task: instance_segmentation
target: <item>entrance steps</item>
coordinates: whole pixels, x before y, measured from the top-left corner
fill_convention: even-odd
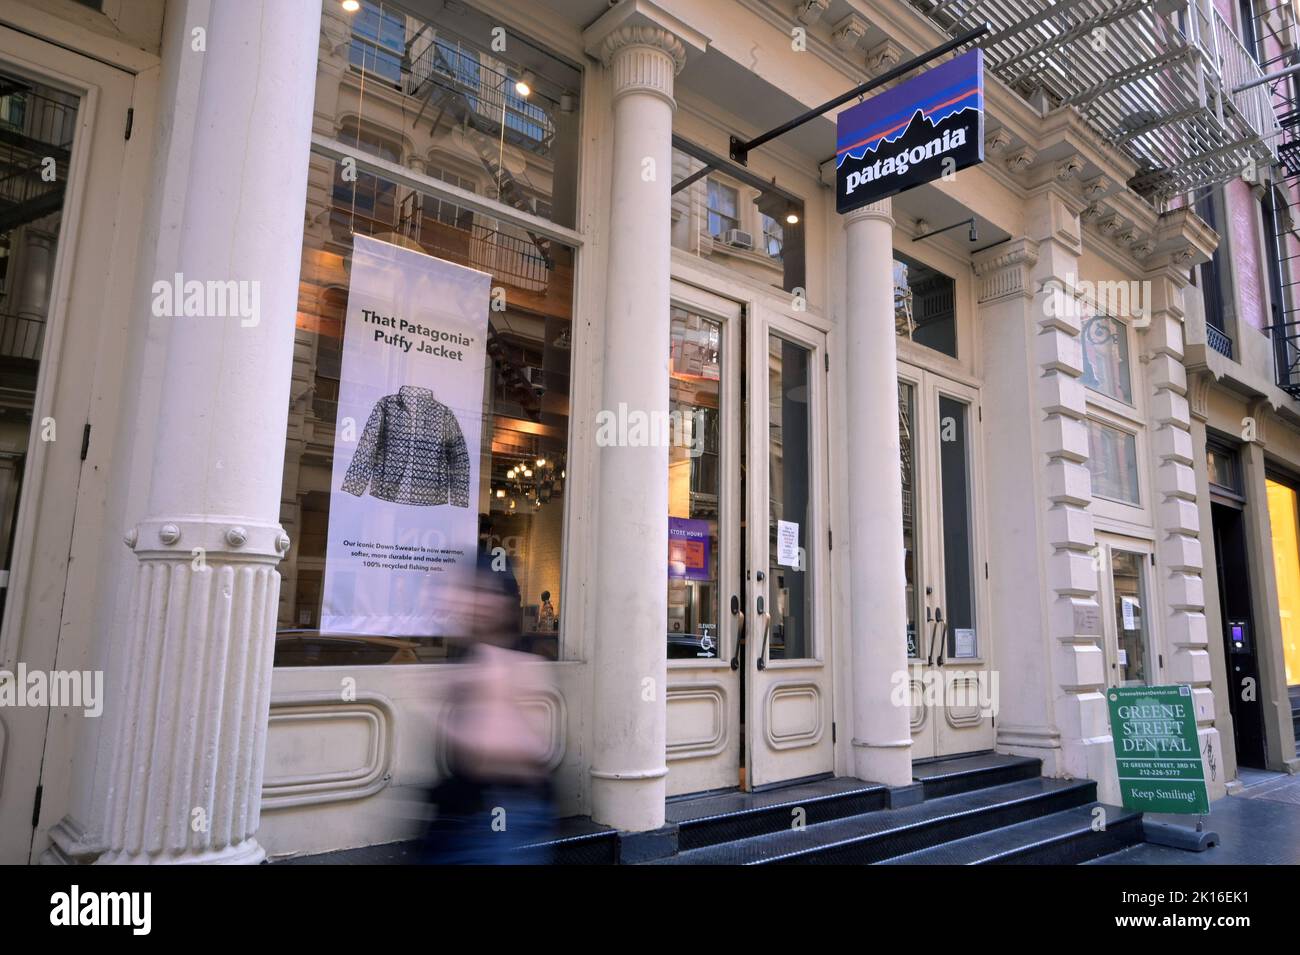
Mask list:
[[[676,840],[676,853],[645,860],[654,864],[1079,864],[1142,842],[1141,814],[1097,803],[1094,781],[1042,779],[1040,760],[985,753],[915,763],[915,787],[899,790],[848,778],[826,779],[755,793],[728,792],[668,801],[666,836]],[[617,832],[573,819],[557,838],[523,851],[520,861],[583,864],[630,861]]]

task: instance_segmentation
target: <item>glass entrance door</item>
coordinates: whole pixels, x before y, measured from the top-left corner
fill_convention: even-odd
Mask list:
[[[741,308],[739,304],[685,283],[674,283],[670,313],[671,347],[669,358],[669,547],[667,557],[667,754],[669,796],[740,785],[743,737],[740,657],[744,626],[739,569],[742,433],[740,415]]]
[[[908,680],[911,689],[913,757],[917,759],[992,748],[998,688],[996,672],[990,666],[991,639],[982,629],[981,608],[985,605],[983,564],[978,505],[978,394],[973,388],[900,364],[899,399],[900,459],[903,502],[907,618]]]
[[[82,430],[114,412],[115,376],[96,374],[97,362],[119,361],[104,329],[126,310],[125,297],[112,273],[114,241],[133,237],[132,218],[118,202],[130,158],[120,125],[132,100],[133,78],[125,72],[0,25],[0,241],[0,520],[0,669],[12,673],[21,663],[31,672],[52,670],[65,655],[78,659],[88,638],[85,608],[65,601],[71,564],[89,551],[96,522],[76,524],[108,496],[102,465],[80,451]],[[0,864],[26,863],[42,848],[33,831],[47,829],[68,809],[62,794],[46,795],[39,818],[33,819],[33,797],[46,771],[65,756],[55,741],[67,722],[49,707],[17,707],[2,713],[0,773]]]
[[[1098,543],[1099,576],[1108,673],[1108,686],[1139,686],[1157,683],[1152,645],[1151,623],[1148,614],[1149,571],[1152,549],[1150,542],[1133,539],[1101,537]]]
[[[747,326],[748,466],[746,470],[746,613],[752,613],[745,671],[747,782],[751,788],[833,771],[833,755],[828,604],[828,554],[825,341],[823,333],[778,312],[758,308]]]

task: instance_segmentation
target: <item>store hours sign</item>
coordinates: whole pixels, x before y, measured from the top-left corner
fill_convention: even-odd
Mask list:
[[[1135,811],[1165,813],[1208,813],[1209,801],[1198,741],[1194,703],[1190,687],[1186,685],[1116,687],[1106,690],[1118,776],[1124,807]]]
[[[983,127],[984,119],[982,50],[974,49],[837,115],[836,170],[837,212],[845,213],[983,161]]]

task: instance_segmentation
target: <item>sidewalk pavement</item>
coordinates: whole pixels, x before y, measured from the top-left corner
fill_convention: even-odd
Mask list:
[[[1211,813],[1205,819],[1205,829],[1218,832],[1221,845],[1199,853],[1148,844],[1138,845],[1088,863],[1103,865],[1261,865],[1300,865],[1300,777],[1243,768],[1238,772],[1244,788],[1239,794],[1225,797],[1211,804]],[[1146,818],[1195,828],[1195,817],[1148,813]]]

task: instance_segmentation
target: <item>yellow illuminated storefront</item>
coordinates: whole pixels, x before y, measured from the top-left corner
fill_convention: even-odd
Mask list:
[[[1267,483],[1268,501],[1276,579],[1287,683],[1292,686],[1300,683],[1300,540],[1297,533],[1297,496],[1294,489],[1269,479]]]

